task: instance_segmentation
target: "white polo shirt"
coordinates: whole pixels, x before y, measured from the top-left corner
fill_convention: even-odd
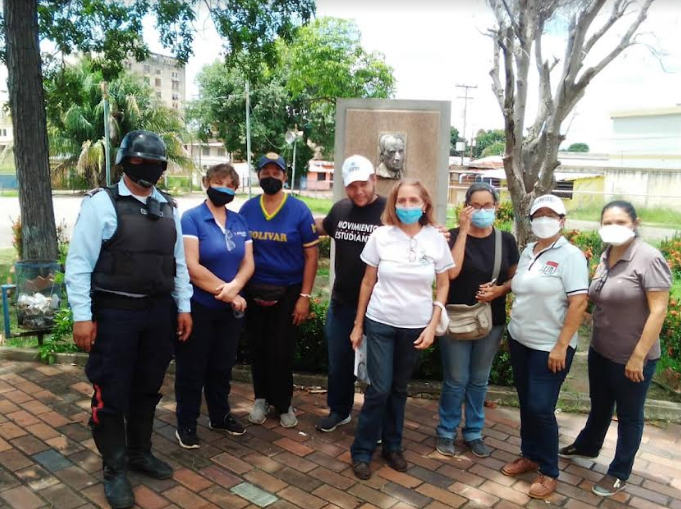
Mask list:
[[[372,293],[366,314],[367,318],[393,327],[413,329],[426,327],[431,319],[433,311],[433,287],[435,275],[446,271],[455,265],[445,237],[433,226],[424,226],[418,234],[411,239],[397,226],[381,226],[372,233],[361,255],[361,259],[368,265],[378,268],[378,279]]]
[[[512,289],[514,296],[508,329],[511,336],[526,347],[544,351],[551,351],[558,340],[568,310],[568,296],[588,293],[588,267],[586,259],[581,250],[567,241],[564,237],[560,237],[554,244],[535,255],[533,250],[536,243],[528,244],[520,258],[515,276],[512,281]],[[569,345],[576,349],[578,336],[576,332]]]

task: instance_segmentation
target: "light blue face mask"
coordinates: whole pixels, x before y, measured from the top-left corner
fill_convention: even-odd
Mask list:
[[[493,208],[489,210],[485,209],[476,210],[472,213],[471,223],[475,226],[479,228],[485,228],[490,226],[494,223],[495,219],[495,209]]]
[[[396,207],[396,213],[401,222],[408,225],[416,223],[422,217],[423,213],[422,209],[419,207],[408,208],[406,207]]]
[[[223,193],[234,196],[235,194],[235,190],[230,188],[224,187],[212,187],[215,189]]]

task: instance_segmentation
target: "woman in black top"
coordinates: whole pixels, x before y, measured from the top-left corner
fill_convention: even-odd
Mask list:
[[[492,307],[493,328],[486,337],[476,340],[456,340],[446,336],[439,341],[442,358],[444,383],[439,405],[440,424],[437,428],[437,449],[442,455],[452,456],[458,453],[453,443],[462,417],[462,405],[465,401],[465,425],[462,431],[463,439],[475,456],[484,457],[490,456],[490,451],[482,439],[482,430],[484,423],[484,403],[491,366],[501,340],[506,322],[505,303],[507,294],[511,289],[511,279],[515,273],[519,257],[518,248],[514,237],[510,233],[502,232],[501,266],[496,281],[492,281],[495,257],[495,235],[494,224],[498,195],[493,187],[485,183],[475,183],[467,190],[465,206],[459,216],[459,227],[451,230],[450,245],[456,266],[450,272],[451,281],[447,303],[473,305],[479,302],[490,302]]]

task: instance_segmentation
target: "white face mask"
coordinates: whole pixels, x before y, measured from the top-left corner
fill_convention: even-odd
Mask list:
[[[554,237],[561,229],[560,220],[552,217],[539,217],[531,221],[532,232],[539,238],[544,239]]]
[[[619,246],[625,244],[635,237],[635,233],[631,228],[621,225],[607,225],[600,228],[599,234],[603,242],[615,246]]]

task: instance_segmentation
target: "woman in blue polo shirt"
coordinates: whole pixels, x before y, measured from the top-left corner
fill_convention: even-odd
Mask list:
[[[307,319],[311,295],[318,264],[318,238],[313,217],[308,207],[301,201],[284,193],[282,188],[286,178],[286,166],[282,157],[274,153],[268,153],[259,160],[258,175],[264,194],[245,202],[240,212],[248,223],[254,247],[255,271],[245,290],[248,304],[247,327],[253,355],[252,367],[255,401],[249,420],[257,424],[263,424],[271,405],[279,414],[281,426],[290,428],[298,425],[291,403],[293,391],[293,365],[295,328]]]
[[[205,395],[210,421],[208,427],[238,436],[245,432],[243,426],[231,415],[228,401],[231,374],[243,325],[246,303],[240,292],[253,273],[254,267],[252,243],[246,223],[238,213],[227,210],[226,205],[232,201],[239,184],[239,176],[230,164],[220,164],[209,168],[203,182],[208,198],[202,204],[185,212],[181,220],[186,258],[194,293],[190,303],[194,326],[192,334],[188,341],[175,345],[176,373],[177,426],[176,437],[183,448],[193,449],[199,447],[196,428],[200,410],[202,388]]]

